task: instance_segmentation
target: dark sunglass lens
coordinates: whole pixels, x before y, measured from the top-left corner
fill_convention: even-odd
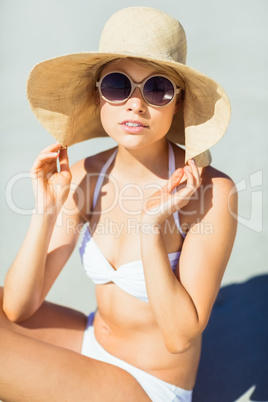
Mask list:
[[[128,77],[123,74],[119,73],[113,73],[109,74],[105,77],[104,78],[101,83],[101,92],[104,97],[108,100],[112,102],[119,102],[125,100],[129,95],[131,91],[131,84],[128,78]]]
[[[143,93],[144,91],[144,96],[148,102],[154,105],[159,106],[163,106],[167,104],[173,99],[174,95],[174,89],[173,85],[170,80],[164,77],[158,76],[154,77],[152,77],[148,79],[144,86]]]

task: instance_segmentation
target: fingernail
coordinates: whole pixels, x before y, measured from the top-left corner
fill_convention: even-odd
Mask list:
[[[189,162],[195,165],[195,160],[194,159],[190,159]]]
[[[186,166],[185,169],[189,172],[191,172],[191,170],[189,166]]]

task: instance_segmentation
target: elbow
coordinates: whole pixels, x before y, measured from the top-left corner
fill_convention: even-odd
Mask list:
[[[13,291],[7,288],[8,287],[4,287],[0,289],[1,309],[9,321],[16,323],[20,323],[24,321],[35,313],[41,305],[42,301],[37,296],[39,295],[34,295],[29,299],[21,297],[23,295],[18,295]]]
[[[183,339],[179,337],[176,339],[170,339],[166,341],[166,347],[169,352],[173,354],[179,354],[183,353],[187,351],[192,347],[193,343],[193,341],[185,338]]]
[[[0,289],[0,304],[1,310],[9,321],[13,322],[17,322],[17,318],[16,315],[13,310],[10,306],[10,304],[7,299],[7,297],[4,291],[4,289],[2,286]]]
[[[19,312],[14,309],[13,309],[4,302],[3,301],[2,308],[2,309],[5,315],[10,322],[19,323],[17,322],[22,321],[20,316]]]
[[[3,311],[5,315],[8,320],[9,321],[13,323],[19,323],[19,319],[18,316],[7,310],[3,308]]]
[[[23,321],[29,317],[35,312],[33,311],[29,311],[29,309],[23,308],[18,308],[18,306],[14,305],[14,303],[9,302],[4,298],[2,302],[2,310],[9,321],[15,323],[19,323]]]
[[[26,315],[14,309],[10,309],[6,307],[3,304],[3,311],[9,321],[13,323],[18,323],[22,322],[27,319],[30,315]]]
[[[0,289],[0,306],[1,312],[3,312],[5,316],[6,316],[9,321],[14,322],[16,321],[13,316],[12,312],[8,306],[8,304],[6,302],[6,298],[4,296],[4,289],[2,286]]]
[[[169,352],[173,354],[179,354],[184,353],[188,351],[199,343],[201,342],[202,335],[202,331],[200,327],[193,332],[193,333],[185,335],[185,336],[180,335],[178,336],[169,336],[165,341],[166,347]]]

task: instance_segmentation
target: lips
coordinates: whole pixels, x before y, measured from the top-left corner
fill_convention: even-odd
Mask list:
[[[120,125],[126,133],[132,135],[142,134],[144,130],[148,128],[149,126],[146,125],[139,121],[135,120],[125,120],[127,121],[123,121]]]
[[[138,123],[137,123],[128,122],[124,124],[130,127],[139,127],[142,125]]]
[[[128,121],[124,121],[121,123],[119,124],[121,125],[129,127],[141,127],[145,128],[148,127],[148,126],[144,124],[139,121],[133,120],[126,120]]]

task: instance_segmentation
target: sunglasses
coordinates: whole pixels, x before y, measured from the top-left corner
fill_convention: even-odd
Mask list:
[[[168,105],[175,97],[180,92],[180,88],[177,88],[171,80],[164,76],[154,75],[144,79],[141,83],[137,83],[125,74],[120,72],[113,72],[107,74],[98,81],[97,80],[96,86],[99,90],[100,94],[105,101],[114,104],[119,104],[128,100],[131,96],[136,88],[140,89],[143,99],[150,105],[156,107],[160,107]]]

